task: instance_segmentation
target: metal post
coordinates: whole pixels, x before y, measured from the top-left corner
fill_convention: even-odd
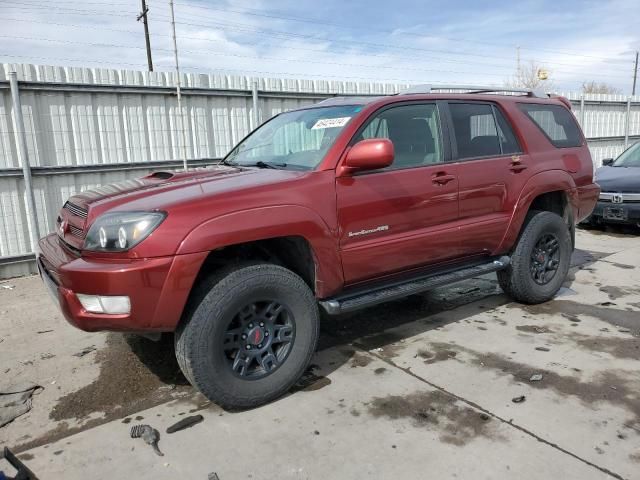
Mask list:
[[[257,128],[259,126],[259,122],[258,91],[258,84],[255,80],[252,84],[252,92],[253,108],[253,112],[254,128]]]
[[[142,12],[137,16],[137,21],[143,20],[145,39],[148,67],[149,71],[152,72],[153,70],[153,66],[151,50],[149,31],[148,24],[148,14],[149,10],[146,4],[146,0],[141,0]]]
[[[585,103],[584,98],[584,94],[580,94],[580,125],[583,130],[585,129],[584,120],[584,109]]]
[[[628,145],[629,136],[630,122],[631,97],[630,95],[627,100],[626,116],[625,121],[625,129],[624,144],[624,148],[627,149]]]
[[[171,20],[175,62],[177,77],[177,83],[176,88],[178,109],[182,123],[184,128],[182,133],[183,141],[183,147],[182,151],[183,155],[183,162],[184,172],[188,169],[187,163],[186,146],[186,139],[185,124],[182,112],[181,93],[181,82],[179,64],[177,45],[175,24],[174,5],[173,0],[170,0]]]
[[[634,72],[632,90],[632,95],[633,97],[636,93],[636,87],[638,72],[638,68],[639,56],[640,52],[636,51],[635,58]]]
[[[35,198],[33,189],[26,134],[23,117],[17,76],[17,72],[10,72],[9,76],[13,107],[14,121],[18,138],[17,145],[21,160],[22,166],[29,219],[30,233],[33,251],[37,254],[40,235],[35,204]]]

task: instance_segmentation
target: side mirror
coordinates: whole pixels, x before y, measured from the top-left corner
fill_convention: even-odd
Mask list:
[[[602,165],[605,166],[609,166],[613,165],[614,161],[614,159],[612,158],[602,159]]]
[[[360,170],[369,170],[385,168],[391,165],[394,159],[394,147],[392,142],[388,139],[375,138],[363,140],[355,144],[349,151],[345,160],[344,166],[353,171]]]

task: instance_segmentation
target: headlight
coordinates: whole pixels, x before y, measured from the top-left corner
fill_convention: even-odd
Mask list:
[[[165,212],[114,212],[101,215],[91,226],[84,242],[84,249],[95,251],[125,251],[132,248],[143,240],[155,230],[166,217]]]

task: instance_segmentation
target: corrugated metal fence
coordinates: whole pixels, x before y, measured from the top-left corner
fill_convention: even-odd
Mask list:
[[[280,112],[316,102],[334,95],[375,95],[396,93],[408,85],[314,80],[303,80],[191,74],[182,76],[183,94],[182,113],[177,110],[174,73],[3,64],[0,69],[0,278],[27,273],[33,269],[31,231],[17,130],[9,85],[9,72],[17,71],[26,134],[28,155],[33,177],[37,228],[42,234],[51,231],[60,206],[72,193],[103,184],[143,175],[155,168],[180,168],[182,156],[186,156],[192,166],[210,164],[225,155],[235,143],[261,122]],[[598,165],[603,158],[614,157],[624,149],[625,141],[631,143],[640,139],[640,97],[571,94],[563,94],[569,98],[588,138],[594,160]]]

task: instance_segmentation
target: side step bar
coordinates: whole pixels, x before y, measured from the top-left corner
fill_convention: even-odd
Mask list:
[[[325,309],[328,314],[333,315],[350,312],[375,305],[426,291],[431,289],[504,269],[510,264],[510,257],[503,256],[488,262],[473,266],[431,275],[399,283],[395,283],[388,286],[382,286],[359,292],[348,293],[320,301],[320,305]]]

